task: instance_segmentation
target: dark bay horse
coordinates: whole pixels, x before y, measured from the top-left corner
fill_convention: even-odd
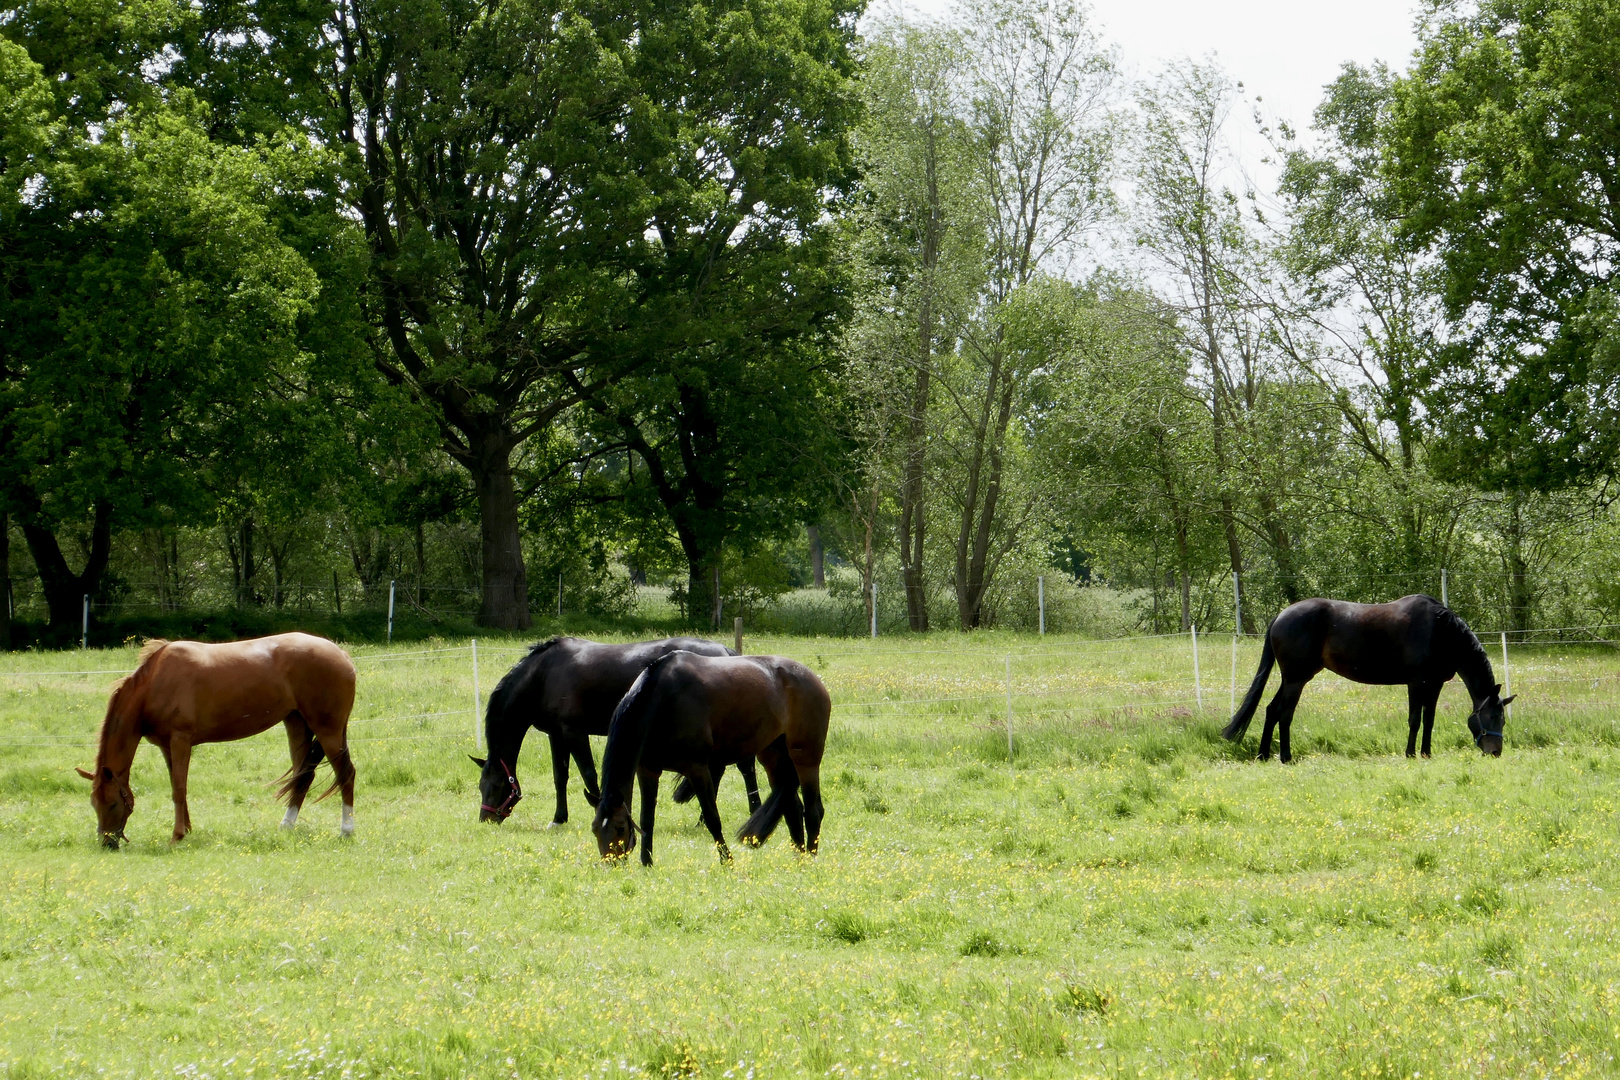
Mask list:
[[[1280,727],[1280,761],[1291,762],[1290,724],[1304,685],[1324,668],[1360,683],[1383,685],[1407,684],[1409,700],[1409,738],[1405,754],[1415,756],[1418,731],[1422,725],[1422,756],[1429,758],[1437,698],[1444,683],[1459,674],[1474,704],[1467,724],[1482,752],[1495,757],[1502,753],[1504,708],[1514,697],[1502,698],[1489,659],[1475,634],[1459,616],[1428,595],[1411,595],[1387,604],[1371,605],[1317,598],[1297,602],[1278,614],[1266,632],[1259,668],[1241,706],[1221,734],[1234,741],[1242,738],[1254,714],[1275,660],[1283,683],[1267,709],[1258,755],[1262,761],[1270,758],[1273,729]]]
[[[92,799],[103,844],[117,848],[136,802],[128,781],[134,757],[142,737],[160,748],[168,765],[176,817],[171,841],[179,842],[191,829],[187,799],[187,781],[192,746],[247,738],[280,723],[286,727],[292,764],[279,792],[290,800],[283,826],[293,826],[323,755],[331,760],[335,783],[320,798],[342,788],[342,834],[352,834],[355,771],[346,744],[346,730],[355,697],[356,673],[349,656],[334,643],[314,635],[293,633],[223,644],[152,640],[142,648],[136,670],[114,687],[100,735],[95,771],[76,770],[93,784]]]
[[[501,679],[490,696],[486,711],[485,733],[488,758],[471,758],[480,768],[480,821],[504,822],[522,796],[517,777],[518,758],[526,733],[532,728],[549,736],[556,801],[553,824],[563,824],[568,820],[567,799],[570,754],[579,767],[587,802],[595,807],[599,798],[597,776],[588,736],[607,734],[615,708],[638,675],[654,660],[678,649],[713,656],[733,656],[731,649],[707,639],[682,637],[627,644],[603,644],[571,637],[556,637],[538,644]],[[760,805],[753,759],[738,762],[753,807]]]
[[[690,781],[722,861],[731,860],[716,804],[715,778],[725,765],[756,757],[771,779],[771,794],[741,828],[738,839],[753,846],[764,842],[785,815],[796,847],[815,853],[823,814],[819,775],[830,719],[831,699],[819,677],[794,660],[774,656],[708,657],[676,651],[654,662],[638,677],[614,713],[603,760],[603,793],[592,825],[603,859],[624,857],[635,844],[636,830],[629,817],[632,781],[639,778],[642,799],[640,821],[642,864],[651,865],[653,832],[660,773],[672,770]]]

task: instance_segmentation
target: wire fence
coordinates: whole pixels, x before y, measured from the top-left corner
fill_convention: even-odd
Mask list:
[[[833,684],[834,713],[853,720],[914,724],[927,717],[1004,724],[1010,736],[1016,725],[1062,716],[1077,721],[1119,714],[1186,716],[1225,714],[1248,684],[1259,636],[1166,634],[993,648],[994,643],[965,643],[952,648],[918,648],[902,638],[831,646],[823,642],[787,639],[775,642],[785,653],[818,670]],[[480,644],[472,639],[467,645],[385,652],[357,651],[351,658],[362,672],[372,665],[416,664],[463,682],[461,690],[438,689],[435,704],[450,704],[443,695],[465,693],[464,706],[367,715],[362,673],[362,706],[350,723],[362,729],[352,742],[481,741],[486,692],[514,659],[528,654],[528,646]],[[1571,674],[1535,663],[1551,645],[1596,648],[1598,663],[1617,642],[1597,632],[1620,626],[1600,625],[1532,629],[1517,639],[1504,630],[1481,635],[1508,693],[1533,694],[1540,688],[1607,690],[1620,681],[1620,669]],[[25,692],[39,681],[128,675],[130,668],[0,670],[0,693]],[[94,746],[94,733],[76,735],[18,732],[0,733],[0,747]],[[887,662],[887,688],[874,694],[857,675],[872,661]],[[1580,699],[1543,694],[1538,702],[1608,708],[1618,704],[1609,696]],[[1366,695],[1371,689],[1343,680],[1327,680],[1315,694]],[[100,700],[111,682],[83,686]],[[1148,670],[1118,670],[1126,660],[1148,664]],[[1533,636],[1571,633],[1582,636],[1546,641]],[[931,693],[943,679],[957,684]]]

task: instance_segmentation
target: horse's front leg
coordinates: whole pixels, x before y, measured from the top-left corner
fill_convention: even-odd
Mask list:
[[[556,801],[552,825],[565,824],[568,820],[567,797],[567,786],[569,778],[569,755],[567,745],[562,734],[550,734],[548,738],[551,752]]]
[[[1428,760],[1431,756],[1432,733],[1436,718],[1437,701],[1442,685],[1436,685],[1428,689],[1422,707],[1423,734],[1421,752],[1423,757]]]
[[[588,804],[594,807],[600,802],[599,781],[593,758],[588,734],[581,731],[571,731],[566,735],[568,748],[580,772],[584,789],[584,796]]]
[[[652,843],[660,778],[661,774],[656,770],[643,769],[637,771],[641,797],[640,830],[641,828],[640,858],[643,865],[652,866]]]
[[[1422,720],[1423,707],[1422,702],[1422,692],[1418,683],[1408,684],[1409,708],[1409,736],[1405,753],[1408,758],[1416,757],[1418,735]],[[1425,742],[1425,756],[1428,756],[1427,742]]]
[[[173,734],[164,748],[164,755],[170,771],[172,797],[175,810],[175,821],[171,842],[180,842],[191,830],[187,794],[187,786],[191,745],[189,740],[178,734]]]

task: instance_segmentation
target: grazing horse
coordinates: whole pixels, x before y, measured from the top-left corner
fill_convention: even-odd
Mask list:
[[[641,784],[641,863],[652,864],[652,840],[660,773],[673,770],[690,781],[722,861],[731,860],[717,808],[715,778],[724,765],[756,757],[771,779],[771,794],[740,829],[738,839],[753,846],[763,843],[785,815],[796,848],[815,853],[823,814],[819,776],[832,706],[825,686],[815,674],[797,661],[775,656],[708,657],[676,651],[652,663],[639,675],[614,713],[603,758],[603,793],[592,825],[603,859],[624,858],[635,843],[636,829],[629,819],[632,779]]]
[[[292,764],[278,793],[290,800],[283,826],[293,826],[323,755],[331,761],[336,779],[321,799],[342,788],[342,834],[352,834],[355,771],[346,744],[346,730],[355,697],[356,673],[348,654],[327,639],[301,633],[293,633],[223,644],[152,640],[141,650],[136,670],[113,688],[100,736],[95,772],[76,770],[93,784],[92,799],[103,845],[117,849],[135,805],[128,777],[141,738],[159,747],[169,767],[175,814],[172,842],[179,842],[192,829],[186,795],[191,748],[202,743],[239,740],[259,733],[280,722],[286,727]]]
[[[568,821],[567,796],[570,754],[579,767],[588,804],[595,806],[599,797],[596,772],[588,736],[607,734],[614,710],[636,677],[653,661],[675,650],[718,656],[734,655],[727,647],[706,639],[685,637],[619,645],[603,644],[576,638],[556,637],[531,647],[530,652],[501,679],[490,696],[486,712],[485,735],[488,758],[471,758],[480,768],[480,821],[503,823],[522,796],[516,773],[520,749],[530,727],[549,736],[556,797],[553,825]],[[753,809],[760,805],[753,759],[738,761]]]
[[[1504,707],[1515,698],[1501,698],[1490,661],[1476,636],[1459,616],[1428,595],[1411,595],[1387,604],[1370,605],[1318,598],[1300,601],[1282,611],[1267,629],[1259,668],[1241,705],[1222,735],[1233,741],[1241,739],[1253,717],[1274,661],[1279,668],[1283,685],[1268,706],[1257,758],[1269,760],[1274,727],[1280,726],[1280,761],[1291,762],[1290,724],[1304,685],[1324,668],[1360,683],[1383,685],[1407,684],[1409,699],[1409,738],[1405,754],[1415,756],[1418,731],[1422,725],[1422,756],[1429,758],[1437,699],[1443,684],[1460,674],[1474,705],[1467,724],[1482,752],[1495,757],[1502,753]]]

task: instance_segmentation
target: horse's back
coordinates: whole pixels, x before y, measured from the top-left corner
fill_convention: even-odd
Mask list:
[[[1283,610],[1268,630],[1269,639],[1287,678],[1290,668],[1318,670],[1324,667],[1347,678],[1369,684],[1406,684],[1436,664],[1433,645],[1436,616],[1443,606],[1432,597],[1416,593],[1385,604],[1367,604],[1322,598],[1300,601]]]
[[[189,727],[198,738],[234,738],[261,730],[295,712],[345,723],[354,703],[356,676],[352,661],[341,648],[326,639],[300,632],[226,643],[170,642],[154,660],[157,664],[147,694],[148,712],[172,725]]]
[[[513,701],[527,721],[547,731],[560,728],[576,729],[589,734],[606,734],[615,707],[637,677],[650,664],[675,650],[710,656],[731,655],[724,646],[704,638],[675,638],[618,644],[600,643],[581,638],[561,637],[548,642],[544,649],[531,655],[532,668],[523,678],[518,696],[526,701]]]

